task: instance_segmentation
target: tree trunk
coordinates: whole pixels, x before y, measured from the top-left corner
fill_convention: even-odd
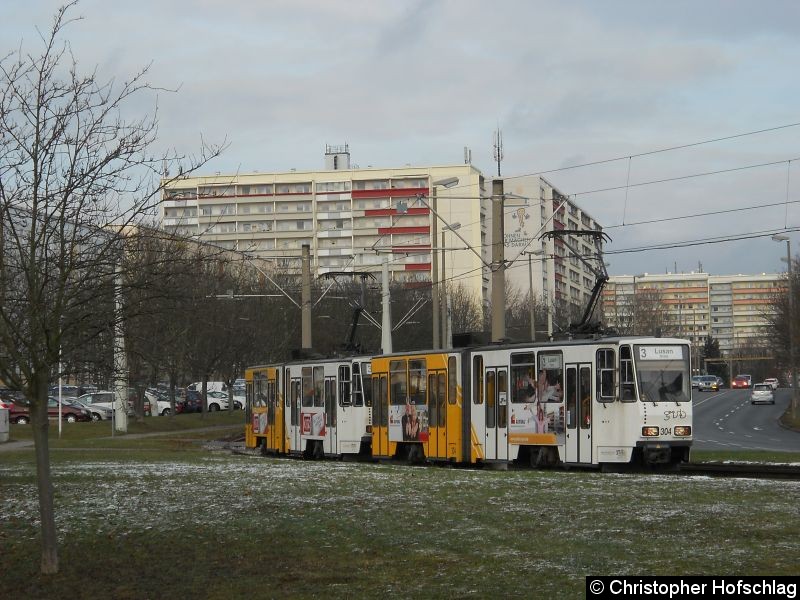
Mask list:
[[[42,541],[41,568],[41,574],[55,574],[59,571],[58,555],[54,508],[54,496],[50,466],[48,431],[49,427],[48,414],[48,380],[40,376],[41,381],[34,384],[30,391],[35,397],[31,404],[31,423],[35,447]]]

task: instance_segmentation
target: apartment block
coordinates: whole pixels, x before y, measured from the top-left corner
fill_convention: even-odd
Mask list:
[[[491,261],[491,180],[470,164],[414,167],[360,168],[351,165],[348,146],[327,146],[324,170],[203,175],[183,178],[166,185],[161,211],[161,227],[272,262],[276,270],[300,273],[302,245],[311,246],[312,272],[317,276],[332,272],[379,272],[386,258],[392,280],[409,283],[430,282],[434,257],[438,262],[440,280],[462,285],[484,302],[490,297],[491,273],[487,266]],[[537,296],[544,295],[554,303],[583,303],[595,279],[559,240],[541,240],[535,237],[549,226],[556,229],[598,228],[594,220],[541,177],[504,179],[505,191],[514,197],[506,199],[504,214],[507,278],[525,294],[531,286]],[[522,251],[536,251],[533,284],[529,276],[527,257]]]
[[[705,273],[665,274],[659,275],[646,273],[641,275],[612,276],[604,291],[602,305],[606,323],[624,333],[656,323],[671,334],[689,339],[697,346],[701,346],[709,335],[717,340],[724,357],[743,347],[762,346],[767,338],[766,329],[774,295],[781,291],[783,279],[780,274],[734,275],[712,275]]]

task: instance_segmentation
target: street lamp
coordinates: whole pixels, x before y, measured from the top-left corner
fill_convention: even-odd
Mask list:
[[[437,187],[451,188],[460,182],[458,177],[451,177],[432,182],[431,185],[431,224],[431,274],[432,286],[431,290],[432,300],[432,341],[434,350],[440,348],[440,333],[441,327],[439,322],[440,306],[440,291],[439,286],[438,263],[436,255],[436,243],[437,245],[436,224],[437,218],[440,218],[437,212]],[[422,195],[418,196],[422,201]]]
[[[442,348],[449,349],[452,345],[452,334],[449,323],[448,314],[446,286],[441,286],[441,283],[447,280],[445,263],[446,251],[446,241],[445,239],[446,231],[456,231],[461,227],[461,223],[457,222],[446,225],[442,228],[441,268],[441,280],[439,283],[442,289],[441,310],[441,322],[443,334],[442,339]]]
[[[791,405],[791,414],[793,421],[797,416],[797,382],[795,362],[794,337],[794,289],[792,273],[792,265],[790,244],[790,240],[788,236],[780,235],[772,235],[772,240],[779,242],[785,241],[787,249],[787,258],[788,295],[789,345],[792,396]]]

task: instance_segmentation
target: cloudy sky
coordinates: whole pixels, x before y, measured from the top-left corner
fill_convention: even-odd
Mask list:
[[[489,175],[497,170],[492,157],[493,131],[500,126],[504,141],[503,176],[541,173],[606,227],[613,241],[606,246],[612,275],[702,270],[716,274],[780,272],[786,248],[770,240],[770,234],[788,229],[794,254],[800,248],[800,157],[800,2],[727,0],[562,2],[459,0],[422,1],[400,0],[139,0],[132,3],[82,0],[71,14],[84,17],[66,30],[75,55],[85,70],[97,69],[102,79],[124,79],[151,61],[150,83],[174,90],[142,99],[141,111],[158,104],[160,143],[188,154],[198,149],[201,137],[230,146],[207,172],[314,170],[322,168],[324,145],[349,143],[354,164],[379,167],[461,163],[465,145],[471,149],[473,164]],[[0,47],[38,50],[36,28],[47,29],[59,1],[4,0],[0,5]],[[719,237],[736,241],[707,243]]]

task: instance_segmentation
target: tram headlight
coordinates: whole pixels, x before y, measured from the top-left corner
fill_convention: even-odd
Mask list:
[[[366,433],[368,434],[372,434],[373,432],[373,430],[372,425],[367,425],[366,428]]]
[[[675,426],[673,431],[675,436],[691,436],[691,426]]]
[[[647,437],[657,437],[659,434],[659,428],[656,426],[646,426],[642,428],[642,436]]]

